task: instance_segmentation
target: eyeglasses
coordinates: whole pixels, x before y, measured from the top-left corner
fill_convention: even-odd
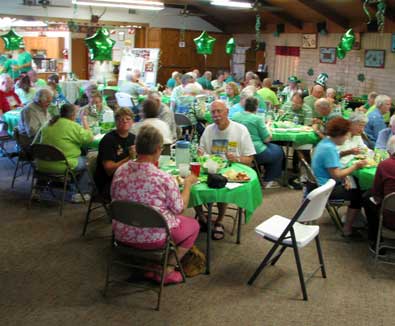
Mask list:
[[[118,122],[122,122],[126,123],[127,122],[131,122],[132,120],[131,118],[127,117],[121,117],[117,119]]]

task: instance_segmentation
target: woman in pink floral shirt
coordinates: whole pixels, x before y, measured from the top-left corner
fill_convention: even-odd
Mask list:
[[[177,255],[180,260],[193,245],[199,233],[199,225],[195,219],[180,215],[188,204],[191,186],[196,182],[197,177],[192,174],[185,178],[184,189],[181,194],[178,185],[170,175],[158,169],[155,165],[161,153],[163,142],[163,138],[159,130],[151,126],[142,127],[136,140],[136,151],[139,158],[135,161],[129,161],[117,169],[113,178],[111,190],[111,196],[113,200],[130,200],[151,206],[160,212],[165,218],[168,224],[172,238],[177,246]],[[163,229],[155,228],[145,228],[141,229],[126,225],[113,218],[112,226],[115,238],[125,244],[144,249],[153,249],[162,247],[165,243],[165,233]],[[177,283],[182,281],[182,276],[180,272],[173,270],[176,262],[174,257],[170,257],[165,279],[165,283]],[[160,283],[159,274],[147,275]]]

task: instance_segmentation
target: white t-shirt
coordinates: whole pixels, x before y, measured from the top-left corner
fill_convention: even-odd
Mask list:
[[[130,130],[131,133],[137,136],[141,127],[146,125],[150,125],[156,128],[160,131],[162,135],[164,140],[164,144],[171,144],[173,143],[172,138],[172,133],[171,133],[169,125],[165,122],[161,120],[158,118],[149,118],[145,119],[140,122],[134,124]]]
[[[362,137],[357,135],[358,136],[352,136],[346,140],[344,144],[340,146],[337,146],[339,153],[345,151],[358,147],[365,149],[367,149],[367,147],[363,141]],[[342,164],[347,165],[354,157],[354,155],[350,154],[350,155],[343,156],[340,160]]]
[[[247,128],[243,125],[231,120],[229,126],[224,130],[220,130],[216,124],[212,124],[207,127],[203,133],[200,140],[200,146],[206,154],[216,154],[225,157],[225,152],[231,152],[238,156],[250,156],[256,154],[254,146]]]

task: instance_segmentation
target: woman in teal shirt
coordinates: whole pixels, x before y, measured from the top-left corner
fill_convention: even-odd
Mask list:
[[[271,135],[266,126],[261,116],[257,116],[256,113],[258,106],[258,100],[253,97],[248,97],[245,101],[245,112],[239,112],[234,115],[232,120],[240,123],[247,127],[254,145],[256,152],[255,158],[259,165],[263,165],[265,169],[264,184],[265,188],[276,188],[280,185],[274,180],[280,177],[284,158],[284,154],[281,147],[275,144],[270,143]]]

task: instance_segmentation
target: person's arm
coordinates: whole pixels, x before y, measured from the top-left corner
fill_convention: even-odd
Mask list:
[[[189,199],[192,186],[197,182],[197,176],[191,173],[191,174],[184,179],[184,188],[181,194],[182,199],[183,201],[184,209],[188,208]]]
[[[363,167],[367,164],[367,161],[365,160],[360,160],[362,161],[358,161],[349,167],[344,169],[341,169],[337,167],[335,168],[326,168],[333,179],[338,180],[342,179],[349,175],[351,175],[354,171],[359,169]]]
[[[112,176],[119,167],[130,160],[129,156],[118,162],[112,161],[111,160],[103,161],[103,165],[104,169],[108,176]]]
[[[262,119],[258,119],[260,120],[257,120],[257,128],[258,134],[260,138],[263,143],[268,143],[270,142],[272,137],[265,124],[264,124]]]
[[[379,132],[378,137],[375,144],[375,149],[381,149],[385,150],[386,149],[386,145],[388,138],[389,140],[389,134],[390,136],[391,132],[389,129],[384,129]]]
[[[379,203],[384,197],[383,187],[384,185],[382,171],[382,166],[379,165],[376,172],[372,189],[372,194],[375,200]]]
[[[342,151],[339,153],[340,157],[343,157],[349,155],[356,155],[360,153],[360,149],[357,147],[347,150]]]

